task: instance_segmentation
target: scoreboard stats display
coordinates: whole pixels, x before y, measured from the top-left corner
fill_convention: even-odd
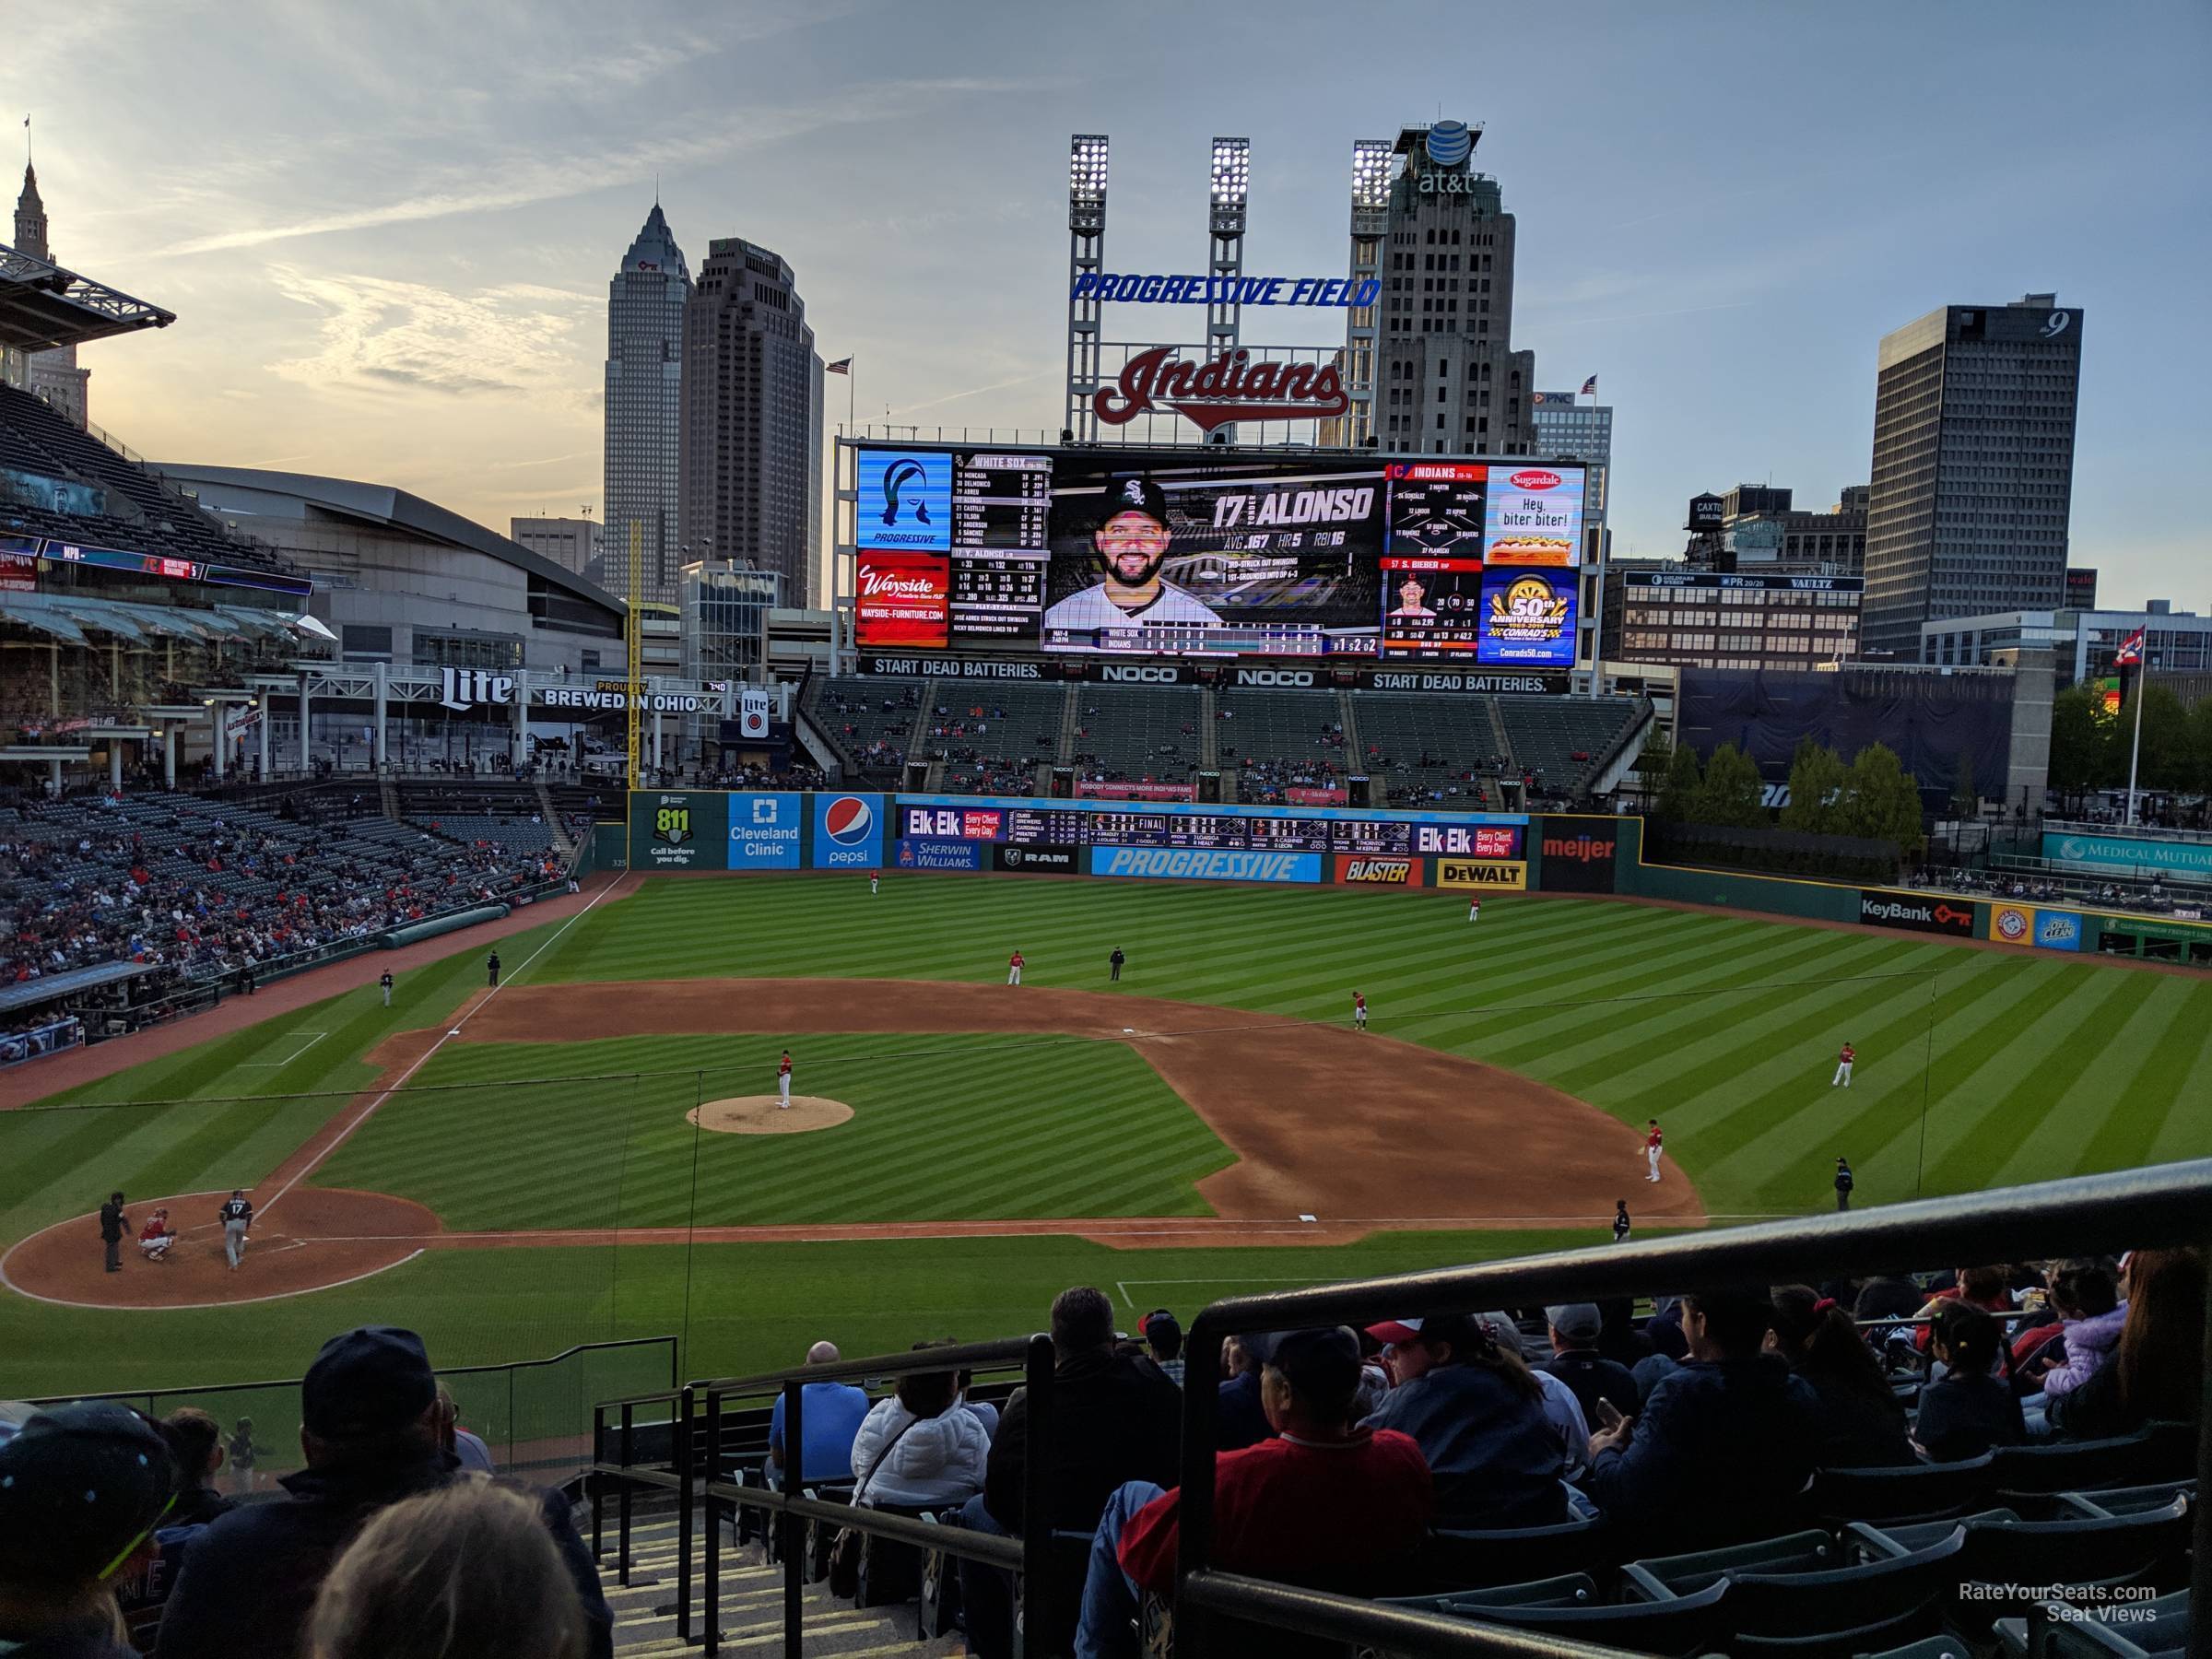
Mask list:
[[[1206,811],[1171,811],[1132,807],[1039,807],[1031,805],[982,804],[958,797],[900,798],[895,836],[904,841],[931,844],[965,842],[1022,847],[1137,847],[1395,856],[1425,855],[1510,860],[1523,857],[1525,826],[1519,820],[1484,822],[1482,815],[1441,814],[1389,818],[1258,813],[1229,807]]]
[[[1391,461],[1343,453],[1274,454],[1110,448],[1026,450],[856,444],[856,645],[861,648],[1119,656],[1368,658],[1513,664],[1573,662],[1575,583],[1571,574],[1545,579],[1546,606],[1513,589],[1519,611],[1500,610],[1487,579],[1502,569],[1570,571],[1581,561],[1584,477],[1578,466],[1483,460]]]

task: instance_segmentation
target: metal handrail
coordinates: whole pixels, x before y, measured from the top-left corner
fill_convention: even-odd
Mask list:
[[[1615,1246],[1303,1289],[1221,1299],[1199,1312],[1185,1338],[1186,1379],[1217,1376],[1225,1338],[1247,1333],[1375,1322],[1383,1318],[1579,1301],[1740,1282],[1765,1284],[1892,1272],[1932,1261],[2034,1259],[2135,1248],[2204,1245],[2212,1232],[2212,1159],[2140,1170]],[[1564,1659],[1597,1651],[1580,1644],[1223,1572],[1208,1564],[1213,1544],[1217,1390],[1185,1386],[1174,1599],[1178,1643],[1205,1653],[1207,1620],[1219,1617],[1324,1633],[1399,1653],[1537,1655]],[[2194,1517],[2192,1593],[2198,1606],[2212,1606],[2212,1515],[2200,1504]],[[2199,1489],[2212,1489],[2212,1436],[2199,1436]],[[2201,1623],[2192,1639],[2193,1653],[2207,1652],[2207,1634]]]

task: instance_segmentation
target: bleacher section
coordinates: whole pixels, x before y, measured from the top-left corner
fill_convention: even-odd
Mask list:
[[[865,780],[898,786],[915,723],[923,717],[922,680],[868,677],[826,677],[815,679],[807,711],[818,729],[841,750],[848,766]]]
[[[1236,776],[1240,800],[1283,805],[1287,786],[1337,788],[1351,767],[1337,693],[1325,691],[1261,691],[1240,689],[1217,693],[1215,742],[1221,771]]]
[[[534,789],[526,783],[489,786],[417,781],[399,782],[396,790],[403,816],[409,824],[465,845],[503,847],[517,853],[552,853],[559,844],[554,827],[545,822],[541,805]],[[588,833],[593,816],[589,810],[564,811],[571,834]]]
[[[107,491],[105,513],[61,513],[0,494],[0,532],[58,536],[83,543],[298,575],[296,569],[259,545],[227,531],[218,519],[190,503],[149,472],[77,429],[29,394],[0,385],[0,466],[66,481],[92,485]]]
[[[1182,687],[1111,688],[1087,683],[1077,688],[1079,704],[1072,759],[1079,778],[1106,782],[1155,782],[1185,783],[1201,759],[1203,703],[1198,688]]]
[[[987,794],[1040,793],[1038,768],[1055,759],[1068,692],[1066,683],[1037,682],[976,683],[940,678],[930,681],[930,719],[924,751],[928,759],[946,762],[942,786],[949,793]]]
[[[1618,741],[1640,716],[1644,705],[1632,700],[1501,695],[1495,699],[1512,748],[1512,759],[1528,783],[1531,797],[1571,799],[1584,793]]]
[[[1498,753],[1487,697],[1446,694],[1426,697],[1392,693],[1359,695],[1354,703],[1363,761],[1377,794],[1377,804],[1416,806],[1440,810],[1496,808],[1495,780],[1510,769],[1507,758]]]

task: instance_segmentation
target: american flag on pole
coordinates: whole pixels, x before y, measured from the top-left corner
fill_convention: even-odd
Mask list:
[[[853,359],[850,357],[824,365],[824,373],[845,375],[850,373]]]
[[[2125,639],[2117,649],[2113,659],[2115,666],[2138,665],[2142,660],[2147,629],[2140,628]]]
[[[1597,377],[1594,375],[1587,379],[1582,388],[1581,394],[1594,397],[1597,392]]]

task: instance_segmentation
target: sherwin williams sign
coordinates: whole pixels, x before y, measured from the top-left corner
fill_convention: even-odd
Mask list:
[[[1091,874],[1101,877],[1165,879],[1220,880],[1278,883],[1318,883],[1322,877],[1322,854],[1312,853],[1163,848],[1122,847],[1094,849]]]
[[[2212,878],[2212,841],[2193,842],[2114,836],[2064,834],[2046,831],[2042,837],[2042,856],[2047,860],[2065,864],[2186,873],[2200,878]]]

